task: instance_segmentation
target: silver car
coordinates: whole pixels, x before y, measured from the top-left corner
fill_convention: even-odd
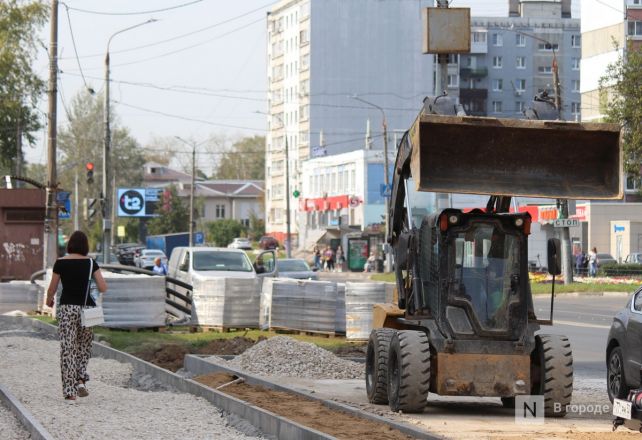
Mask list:
[[[161,258],[161,264],[167,264],[167,258],[165,254],[161,250],[153,249],[142,249],[139,256],[137,256],[135,262],[137,267],[145,269],[152,269],[154,266],[154,262],[156,258]]]
[[[252,248],[251,242],[246,238],[234,238],[233,242],[226,247],[230,248],[246,250],[251,250]]]
[[[306,261],[302,259],[279,259],[277,262],[277,267],[278,277],[283,277],[287,278],[300,279],[318,280],[318,274],[310,268]]]

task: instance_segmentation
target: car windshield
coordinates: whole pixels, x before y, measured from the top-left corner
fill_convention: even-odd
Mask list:
[[[277,263],[279,271],[284,272],[293,272],[310,271],[308,264],[303,260],[279,260]]]
[[[482,327],[486,329],[497,330],[508,330],[508,307],[513,297],[518,301],[518,296],[511,296],[519,283],[519,252],[520,248],[518,237],[504,232],[496,225],[488,223],[475,223],[470,228],[455,235],[451,245],[455,247],[455,281],[452,293],[456,300],[463,300],[470,303]]]
[[[158,250],[146,250],[148,251],[144,251],[144,255],[149,256],[164,256],[163,252]]]
[[[218,251],[202,251],[200,252],[195,252],[193,266],[195,270],[214,271],[233,271],[250,272],[254,270],[248,258],[245,254],[240,252]]]
[[[615,259],[609,254],[603,253],[605,254],[597,254],[597,257],[598,259],[607,260],[611,259],[609,260]]]

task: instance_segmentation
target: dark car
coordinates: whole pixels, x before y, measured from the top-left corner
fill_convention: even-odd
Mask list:
[[[612,264],[617,264],[617,260],[610,254],[606,253],[598,253],[597,256],[597,264],[599,268],[603,265]]]
[[[278,277],[301,279],[318,280],[318,274],[310,268],[306,261],[302,259],[279,259],[277,262]]]
[[[630,389],[641,387],[642,359],[642,287],[628,300],[626,307],[619,311],[614,318],[609,334],[606,353],[607,371],[607,389],[610,400],[626,398]]]
[[[263,236],[259,241],[259,248],[263,250],[270,250],[275,249],[279,247],[279,243],[278,242],[274,237],[268,236]]]

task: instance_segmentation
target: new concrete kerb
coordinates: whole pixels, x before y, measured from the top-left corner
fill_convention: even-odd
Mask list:
[[[261,386],[270,389],[292,393],[313,400],[317,401],[334,410],[339,410],[358,417],[382,423],[392,427],[403,433],[418,439],[432,440],[441,438],[417,429],[411,426],[388,419],[339,402],[323,399],[306,392],[271,382],[267,380],[230,367],[207,361],[200,356],[187,354],[185,357],[184,365],[186,370],[196,375],[202,375],[217,372],[227,373],[234,376],[243,377],[248,384]]]
[[[218,408],[242,418],[261,430],[263,434],[286,440],[323,440],[336,439],[334,437],[304,426],[238,399],[209,388],[193,380],[187,379],[130,355],[106,346],[94,341],[92,355],[131,364],[136,371],[148,375],[177,390],[195,395],[204,398]],[[43,332],[49,334],[57,334],[57,327],[34,319],[23,317],[0,317],[4,319],[10,318],[11,323],[25,329]],[[45,439],[53,439],[43,428],[43,432],[49,437],[34,437]],[[31,421],[37,422],[32,416]]]
[[[39,423],[25,406],[2,385],[0,385],[0,399],[16,416],[34,440],[54,440],[54,437]]]

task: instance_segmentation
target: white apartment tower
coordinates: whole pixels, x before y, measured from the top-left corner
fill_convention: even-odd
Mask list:
[[[382,120],[385,115],[388,125],[390,151],[394,151],[393,132],[408,129],[421,108],[423,97],[433,93],[433,56],[422,54],[422,8],[434,5],[432,0],[281,0],[274,4],[267,17],[268,132],[266,142],[266,231],[284,243],[286,228],[286,197],[290,197],[290,218],[293,246],[295,248],[302,218],[294,191],[303,191],[302,161],[315,157],[326,156],[362,149],[383,150]],[[289,159],[289,194],[286,194],[286,146]]]

